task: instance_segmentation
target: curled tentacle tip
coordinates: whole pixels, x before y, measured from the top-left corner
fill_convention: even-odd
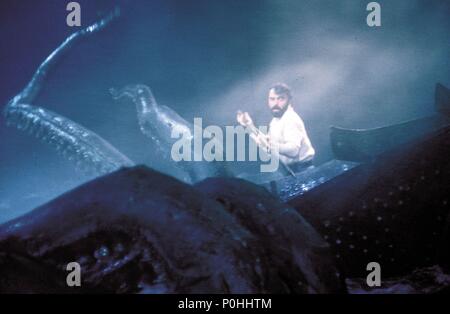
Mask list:
[[[119,93],[117,89],[110,87],[112,88],[108,88],[110,89],[108,90],[110,94],[113,98],[113,99],[117,99],[119,95]]]
[[[122,89],[109,88],[109,92],[114,100],[117,100],[124,97],[129,97],[133,99],[136,97],[135,93],[132,88],[126,87]]]

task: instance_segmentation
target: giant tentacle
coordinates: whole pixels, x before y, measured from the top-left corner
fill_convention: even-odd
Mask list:
[[[100,30],[107,26],[121,12],[117,9],[105,18],[94,24],[69,36],[64,42],[49,55],[39,67],[27,86],[9,102],[4,111],[5,118],[8,125],[13,125],[34,135],[38,138],[54,147],[68,159],[76,161],[78,167],[98,174],[108,173],[123,166],[132,166],[133,162],[94,132],[89,130],[65,117],[45,109],[30,105],[40,91],[49,72],[55,64],[75,42]]]
[[[131,100],[136,106],[138,122],[142,133],[151,139],[162,153],[170,156],[170,152],[172,145],[182,137],[184,140],[189,141],[188,145],[191,145],[191,140],[202,140],[200,139],[194,139],[194,125],[185,120],[174,110],[166,106],[158,104],[150,88],[142,84],[125,86],[122,90],[110,89],[111,94],[114,99],[127,98]],[[201,180],[207,177],[220,176],[227,176],[228,172],[224,163],[216,162],[206,162],[185,161],[177,164],[189,174],[193,182]],[[219,141],[205,130],[201,130],[202,135],[207,135],[211,141],[215,141],[215,146],[217,155],[223,155],[223,143]],[[193,160],[203,160],[202,156],[196,156]],[[193,150],[194,155],[204,152],[197,152]]]
[[[179,134],[183,133],[185,138],[192,139],[193,137],[192,131],[193,127],[175,112],[173,112],[176,117],[177,122],[174,122],[173,119],[162,118],[159,107],[151,90],[147,86],[138,84],[132,84],[119,89],[110,88],[110,92],[114,100],[124,99],[131,102],[136,106],[137,118],[140,129],[143,134],[150,139],[154,146],[156,154],[169,163],[172,161],[170,150],[174,140],[169,137],[173,128],[177,128]],[[171,166],[174,166],[182,170],[188,177],[184,176],[178,178],[188,183],[193,183],[197,177],[196,170],[185,163],[177,163],[173,162]]]
[[[7,123],[14,125],[19,129],[25,131],[39,139],[51,145],[66,158],[76,163],[77,167],[86,172],[97,174],[103,174],[111,172],[123,166],[132,166],[134,163],[121,153],[105,140],[96,134],[71,120],[48,110],[38,107],[23,104],[19,104],[10,107],[6,113]]]
[[[161,149],[167,149],[170,144],[175,141],[170,137],[174,131],[179,134],[184,134],[185,138],[192,139],[193,137],[193,125],[191,124],[180,116],[173,110],[165,106],[160,106],[157,102],[150,88],[141,84],[137,84],[135,85],[129,85],[120,90],[112,88],[110,90],[113,99],[128,98],[136,105],[137,117],[140,128],[143,134],[150,138],[159,145]]]
[[[14,97],[10,103],[10,105],[18,104],[19,102],[24,103],[29,103],[33,101],[42,88],[44,80],[46,79],[48,73],[57,62],[75,43],[81,39],[97,32],[105,28],[113,19],[117,18],[120,14],[119,8],[116,9],[100,21],[74,33],[64,40],[64,42],[53,51],[38,68],[31,80],[23,90],[19,94]]]

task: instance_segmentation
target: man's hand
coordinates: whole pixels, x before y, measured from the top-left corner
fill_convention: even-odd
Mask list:
[[[261,132],[255,134],[255,136],[251,138],[253,138],[258,146],[262,149],[268,153],[272,152],[271,151],[270,138],[265,134]]]
[[[237,118],[237,122],[244,127],[249,127],[253,126],[253,121],[248,113],[249,112],[243,112],[239,110],[236,117]]]
[[[256,143],[256,144],[268,153],[270,153],[271,148],[270,144],[270,140],[269,136],[261,132],[254,126],[253,121],[248,113],[249,112],[243,112],[239,110],[237,113],[237,122],[244,127],[249,131],[250,131],[250,136]]]

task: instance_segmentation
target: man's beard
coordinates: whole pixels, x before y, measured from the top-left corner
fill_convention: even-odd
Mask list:
[[[273,117],[277,118],[281,118],[286,111],[288,107],[288,105],[287,105],[283,108],[277,107],[273,107],[271,110],[271,112],[273,116]],[[279,110],[274,110],[274,109],[278,109]]]

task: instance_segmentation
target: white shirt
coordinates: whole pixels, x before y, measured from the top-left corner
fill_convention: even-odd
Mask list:
[[[288,165],[297,162],[304,162],[312,160],[315,154],[315,151],[311,143],[306,131],[303,120],[300,117],[294,110],[290,104],[284,114],[279,118],[274,118],[270,121],[268,136],[269,134],[270,141],[273,145],[277,145],[280,158],[280,161]]]

